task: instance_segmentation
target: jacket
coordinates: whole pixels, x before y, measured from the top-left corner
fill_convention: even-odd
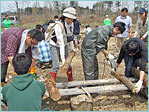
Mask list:
[[[42,98],[45,92],[45,87],[44,83],[36,80],[33,80],[33,75],[32,75],[28,73],[23,75],[18,75],[14,77],[13,81],[9,84],[5,85],[2,90],[2,94],[4,99],[6,102],[8,106],[8,111],[40,111],[41,109],[42,102]]]

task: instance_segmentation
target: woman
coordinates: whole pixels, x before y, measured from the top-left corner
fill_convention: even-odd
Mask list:
[[[148,11],[146,9],[142,8],[139,10],[139,12],[140,16],[137,22],[136,29],[134,36],[134,37],[138,37],[142,39],[147,47],[148,47]]]
[[[76,9],[75,9],[71,7],[68,8],[67,8],[63,11],[62,18],[61,16],[60,21],[56,21],[54,28],[54,35],[56,36],[52,36],[52,37],[49,43],[50,43],[50,51],[52,62],[52,72],[51,70],[50,75],[52,75],[54,79],[55,80],[56,80],[56,76],[57,72],[58,71],[60,66],[59,55],[60,53],[60,57],[62,61],[62,66],[65,62],[65,59],[68,55],[68,47],[67,45],[69,42],[72,50],[74,48],[73,43],[73,20],[76,19]],[[68,81],[72,81],[72,68],[69,68],[67,73]]]

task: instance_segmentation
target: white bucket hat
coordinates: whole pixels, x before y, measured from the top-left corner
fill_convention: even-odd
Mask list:
[[[65,9],[64,10],[62,15],[69,18],[74,19],[76,19],[76,9],[73,8],[73,7],[69,7]]]

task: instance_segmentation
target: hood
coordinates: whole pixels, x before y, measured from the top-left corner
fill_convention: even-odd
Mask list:
[[[11,84],[17,89],[21,91],[23,91],[25,89],[32,83],[33,79],[33,75],[28,73],[27,74],[21,75],[19,75],[15,76]]]

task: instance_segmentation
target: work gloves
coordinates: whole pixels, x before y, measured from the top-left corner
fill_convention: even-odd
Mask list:
[[[136,83],[135,87],[136,89],[136,93],[138,93],[141,89],[143,83],[144,82],[140,80]]]
[[[110,60],[113,60],[115,57],[111,54],[109,53],[107,58]]]

